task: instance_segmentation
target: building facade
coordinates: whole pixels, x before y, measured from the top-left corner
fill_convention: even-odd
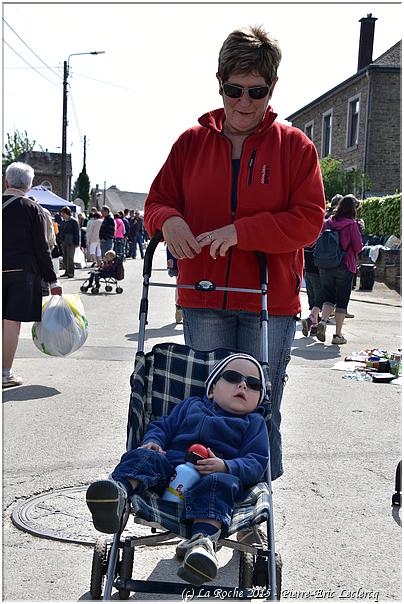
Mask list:
[[[32,151],[22,153],[17,160],[31,165],[35,172],[33,186],[42,186],[48,189],[60,197],[62,197],[61,161],[61,153],[55,153]],[[71,155],[67,154],[67,190],[71,191],[72,169]],[[71,201],[70,198],[66,201]]]
[[[374,23],[376,19],[369,15],[361,20],[361,35],[357,73],[340,84],[286,118],[294,126],[304,131],[316,146],[320,159],[329,156],[342,161],[344,170],[359,169],[370,177],[371,191],[366,191],[363,184],[362,190],[354,192],[361,197],[389,195],[401,190],[401,41],[372,62]]]

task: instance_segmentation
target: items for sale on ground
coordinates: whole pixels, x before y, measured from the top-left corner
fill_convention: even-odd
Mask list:
[[[347,372],[342,378],[360,381],[372,381],[378,383],[388,383],[402,376],[402,353],[401,348],[393,352],[389,352],[385,350],[371,349],[352,353],[351,355],[345,357],[345,361],[339,361],[332,369],[343,370]]]

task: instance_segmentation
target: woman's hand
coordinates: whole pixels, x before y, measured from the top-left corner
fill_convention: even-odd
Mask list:
[[[166,453],[161,447],[159,444],[153,442],[149,442],[145,444],[138,447],[139,448],[141,448],[150,449],[162,454],[166,455]]]
[[[196,237],[196,241],[203,247],[210,245],[210,254],[213,259],[216,259],[218,255],[225,256],[229,248],[237,244],[238,241],[237,236],[237,232],[233,223],[224,227],[208,232],[202,233]]]
[[[162,232],[168,248],[172,255],[178,259],[190,258],[191,259],[201,252],[201,247],[188,226],[184,219],[178,216],[174,216],[167,219],[162,226]]]
[[[207,448],[208,454],[209,454],[209,458],[197,461],[196,469],[200,472],[201,475],[205,475],[216,472],[222,472],[227,473],[227,466],[223,460],[215,456],[215,455],[210,448]]]

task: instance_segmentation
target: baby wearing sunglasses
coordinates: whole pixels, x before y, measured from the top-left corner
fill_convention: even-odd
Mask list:
[[[128,498],[147,489],[162,495],[175,472],[175,467],[184,462],[186,450],[193,444],[199,443],[208,448],[209,458],[198,461],[196,466],[201,478],[184,493],[184,504],[181,520],[192,523],[191,538],[177,546],[176,553],[183,562],[177,573],[183,580],[198,585],[213,580],[217,574],[216,544],[223,528],[230,525],[235,503],[243,498],[245,491],[264,477],[269,459],[269,440],[261,404],[266,395],[265,380],[261,366],[255,358],[246,354],[238,353],[229,356],[217,363],[206,382],[206,393],[203,398],[190,397],[175,406],[169,415],[151,423],[144,436],[141,446],[125,453],[109,479],[92,483],[87,491],[87,504],[92,514],[95,528],[101,532],[116,533],[121,527]]]

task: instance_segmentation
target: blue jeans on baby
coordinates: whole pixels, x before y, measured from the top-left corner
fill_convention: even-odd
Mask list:
[[[183,319],[185,344],[196,350],[206,351],[222,347],[235,351],[246,352],[258,359],[262,359],[259,315],[253,312],[206,309],[183,308]],[[280,431],[281,417],[280,410],[284,386],[287,378],[286,371],[291,355],[291,349],[296,329],[296,322],[293,316],[280,316],[270,315],[268,322],[268,355],[271,386],[272,419],[270,439],[271,473],[272,481],[283,475],[281,435]]]
[[[240,480],[235,476],[225,473],[213,473],[203,477],[185,492],[185,503],[183,513],[183,520],[190,520],[196,518],[208,518],[220,521],[226,525],[230,525],[234,504],[244,496],[244,489]],[[156,492],[160,497],[168,485],[175,469],[167,459],[165,455],[149,449],[136,448],[126,452],[122,457],[120,462],[110,476],[115,480],[132,478],[140,481],[140,485],[136,493],[140,495],[147,489]]]

